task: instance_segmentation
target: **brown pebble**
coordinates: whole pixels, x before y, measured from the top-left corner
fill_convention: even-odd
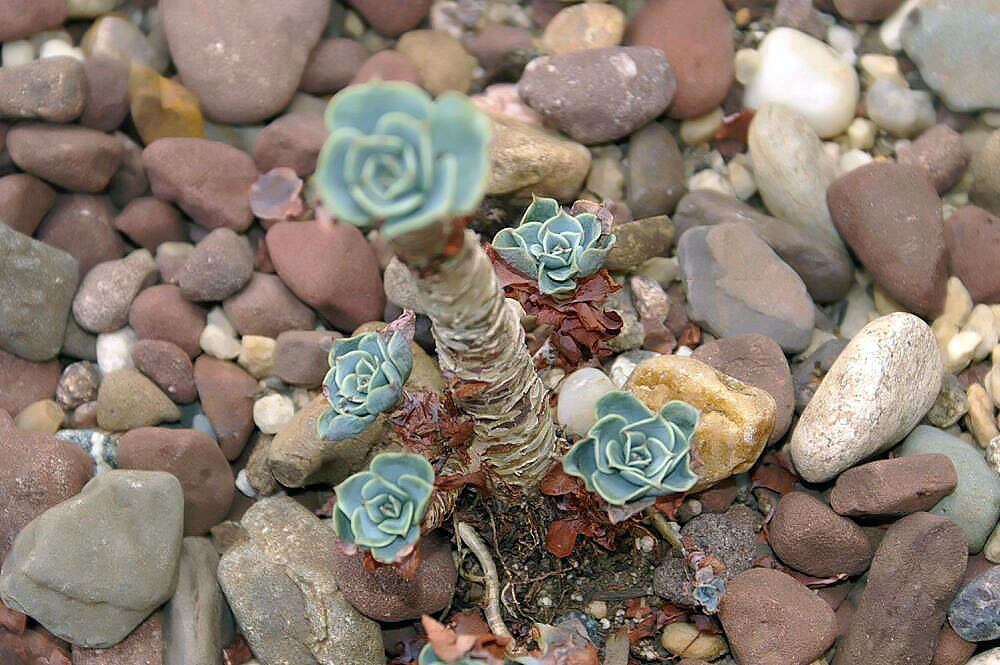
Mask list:
[[[96,265],[103,262],[121,258],[125,251],[125,246],[112,225],[114,213],[108,197],[83,194],[60,195],[36,233],[38,239],[48,244],[61,249],[77,259],[81,279]]]
[[[819,577],[831,577],[841,574],[856,575],[867,570],[873,554],[869,540],[862,529],[851,520],[837,514],[821,501],[803,492],[790,492],[782,497],[769,525],[769,544],[784,563],[802,572]]]
[[[222,449],[227,459],[234,460],[240,455],[254,427],[252,410],[258,382],[235,363],[203,355],[196,360],[194,367],[195,380],[202,406]]]
[[[378,32],[391,36],[396,36],[414,28],[427,16],[431,6],[431,0],[349,0],[349,4],[360,13],[369,24]]]
[[[184,298],[179,287],[171,284],[161,284],[142,290],[133,302],[129,314],[129,324],[140,339],[159,339],[174,343],[186,352],[191,359],[201,353],[200,336],[206,324],[206,314],[202,308]]]
[[[927,172],[939,193],[946,192],[958,183],[969,164],[970,156],[964,145],[960,134],[945,124],[938,124],[925,131],[911,143],[898,149],[897,156],[899,163],[918,166]]]
[[[253,273],[254,254],[246,237],[226,228],[217,228],[205,236],[195,247],[188,257],[184,267],[178,277],[178,284],[184,297],[189,300],[197,302],[212,301],[221,301],[239,291],[250,279]]]
[[[97,402],[96,400],[79,405],[68,417],[67,426],[74,429],[94,429],[98,427],[97,420]]]
[[[139,197],[131,201],[114,219],[114,227],[123,233],[136,244],[153,252],[162,242],[183,241],[187,239],[182,218],[179,212],[170,204],[153,197]]]
[[[321,95],[333,93],[348,85],[371,54],[362,44],[355,40],[347,38],[333,38],[320,41],[309,56],[299,87],[304,92]]]
[[[105,55],[91,55],[84,62],[88,88],[87,102],[80,120],[82,126],[105,132],[113,131],[122,124],[129,112],[128,86],[129,74],[129,66],[126,61]]]
[[[389,49],[374,53],[361,67],[350,84],[362,84],[374,79],[379,79],[385,81],[405,81],[418,85],[422,84],[418,68],[408,57],[397,51]]]
[[[129,368],[114,371],[104,376],[98,392],[97,403],[97,417],[99,426],[103,429],[111,431],[124,431],[140,427],[157,425],[162,422],[173,422],[180,419],[180,413],[176,405],[151,381],[135,369]]]
[[[58,360],[35,362],[24,359],[0,349],[0,409],[12,414],[16,414],[29,404],[38,400],[50,398],[54,396],[60,377],[60,365]]]
[[[258,335],[273,338],[288,330],[311,330],[315,324],[315,313],[299,300],[284,284],[278,276],[259,272],[255,272],[244,288],[224,301],[223,306],[225,313],[237,331],[242,335]]]
[[[7,147],[13,160],[20,168],[49,182],[72,191],[95,193],[105,189],[122,162],[125,150],[118,140],[102,132],[78,126],[37,123],[21,123],[12,128],[7,134]]]
[[[1000,218],[975,205],[967,205],[955,211],[944,223],[945,235],[950,259],[951,273],[960,278],[975,303],[1000,303]]]
[[[316,387],[321,384],[329,368],[328,355],[334,339],[340,335],[330,331],[310,330],[289,330],[278,335],[274,353],[275,373],[285,382],[296,386]]]
[[[6,0],[0,4],[0,42],[12,41],[28,37],[42,30],[58,28],[67,19],[68,7],[66,0]]]
[[[877,460],[847,470],[838,477],[830,496],[830,505],[836,513],[853,517],[869,515],[882,516],[903,515],[932,508],[938,501],[952,492],[957,485],[958,480],[954,465],[946,455],[928,454]]]
[[[193,365],[187,353],[174,343],[162,340],[144,339],[135,343],[131,350],[131,356],[136,368],[150,379],[176,403],[184,404],[192,402],[197,398]]]
[[[157,611],[141,623],[122,641],[110,647],[102,649],[81,647],[76,645],[72,645],[72,665],[161,665],[164,661],[164,639],[161,613]],[[58,665],[49,660],[49,665]]]
[[[933,658],[930,665],[965,665],[976,650],[976,644],[966,641],[957,635],[946,621],[939,634]]]
[[[87,361],[79,361],[70,364],[63,370],[57,386],[55,396],[58,403],[65,409],[73,409],[86,402],[92,401],[96,398],[102,374],[96,365]]]
[[[5,223],[12,228],[28,236],[33,235],[46,214],[55,203],[56,193],[51,187],[39,179],[26,173],[17,173],[0,178],[0,208],[3,212],[0,216],[0,223]]]
[[[261,132],[254,149],[254,158],[258,169],[265,173],[277,167],[287,167],[293,169],[301,178],[314,173],[317,157],[329,134],[321,113],[297,112],[284,115],[273,121]]]

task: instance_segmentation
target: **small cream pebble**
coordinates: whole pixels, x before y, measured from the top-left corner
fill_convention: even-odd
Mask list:
[[[652,257],[641,264],[635,273],[652,279],[665,289],[678,279],[679,275],[679,266],[676,257]]]
[[[607,615],[608,606],[606,602],[601,600],[590,601],[586,607],[587,613],[597,619],[604,619]]]
[[[761,62],[759,52],[753,49],[739,49],[734,56],[734,67],[736,80],[745,85],[754,78],[759,70]]]
[[[883,21],[879,30],[879,37],[883,45],[891,51],[896,52],[902,50],[902,34],[908,15],[921,4],[924,0],[905,0],[892,14]]]
[[[238,356],[242,348],[240,342],[237,338],[235,329],[221,307],[215,306],[208,314],[206,318],[206,325],[201,334],[199,342],[203,350],[214,357],[221,359],[232,359]]]
[[[859,149],[851,149],[840,156],[838,164],[841,173],[847,173],[873,161],[873,159],[869,153]]]
[[[973,360],[977,361],[985,359],[991,352],[998,342],[998,337],[993,310],[989,305],[979,304],[974,307],[962,331],[974,331],[982,337],[980,343],[974,351]]]
[[[906,310],[878,285],[873,288],[873,299],[876,311],[882,315],[886,315]]]
[[[65,42],[69,46],[73,46],[73,40],[69,33],[64,30],[44,30],[33,34],[29,38],[34,48],[39,52],[44,43],[53,40],[57,40]]]
[[[256,425],[264,434],[277,434],[281,428],[291,420],[294,415],[294,406],[290,398],[277,392],[257,399],[253,407],[253,417]]]
[[[79,48],[74,47],[59,39],[53,39],[43,43],[39,51],[39,59],[43,59],[55,57],[70,57],[82,61],[86,58],[83,53]]]
[[[723,114],[721,106],[704,115],[682,121],[679,130],[681,141],[687,145],[693,146],[711,141],[723,124]]]
[[[117,370],[134,367],[131,355],[132,346],[138,341],[137,334],[128,326],[110,333],[102,333],[97,336],[96,347],[97,362],[100,369],[105,375]]]
[[[694,174],[688,180],[688,191],[705,190],[710,190],[731,196],[735,196],[735,192],[732,185],[726,177],[711,169],[705,169]]]
[[[840,55],[841,59],[849,64],[854,65],[857,60],[855,49],[858,44],[857,36],[849,29],[838,24],[834,24],[828,27],[827,36],[827,43]]]
[[[695,659],[714,660],[728,651],[728,647],[724,639],[720,636],[701,632],[695,625],[682,622],[676,622],[666,625],[660,638],[663,648],[675,656]]]
[[[959,278],[953,276],[948,279],[946,287],[946,296],[943,311],[939,318],[944,318],[958,326],[964,325],[972,311],[973,303],[970,294]]]
[[[944,317],[940,317],[931,324],[931,328],[943,356],[947,354],[947,346],[950,341],[959,331],[959,327],[954,324],[950,319]]]
[[[65,416],[64,412],[53,399],[44,399],[32,403],[22,409],[16,416],[14,420],[15,427],[22,430],[42,433],[51,435],[56,433],[62,426]]]
[[[241,493],[250,498],[258,499],[258,495],[250,483],[245,469],[241,469],[237,475],[235,481],[235,486]]]
[[[897,58],[891,55],[873,54],[867,54],[860,57],[859,64],[864,82],[869,85],[880,79],[886,79],[894,82],[902,86],[908,86],[901,72]]]
[[[728,174],[730,183],[737,198],[744,201],[749,199],[757,190],[757,186],[753,174],[745,165],[738,161],[734,160],[728,164]]]
[[[957,373],[969,365],[978,346],[982,339],[980,334],[971,330],[962,330],[956,334],[947,342],[945,356],[945,370],[951,373]]]
[[[573,434],[585,436],[596,420],[594,409],[597,401],[606,394],[614,391],[616,387],[604,372],[596,368],[581,368],[568,375],[561,383],[558,395],[556,413],[558,422]]]
[[[993,439],[1000,435],[994,415],[994,406],[991,399],[980,384],[974,383],[967,389],[967,396],[969,408],[965,417],[965,421],[975,440],[981,447],[986,448]]]
[[[828,156],[834,161],[839,160],[841,153],[841,146],[834,141],[826,141],[821,145]]]
[[[0,64],[4,67],[12,67],[32,62],[36,56],[36,52],[34,47],[29,40],[17,40],[3,43],[0,47]]]
[[[238,364],[254,377],[260,379],[274,374],[274,352],[276,345],[276,340],[265,336],[246,335],[241,338],[241,348],[237,360]]]
[[[855,118],[847,130],[847,135],[850,147],[854,149],[868,150],[874,146],[877,129],[876,125],[872,121],[865,118]]]

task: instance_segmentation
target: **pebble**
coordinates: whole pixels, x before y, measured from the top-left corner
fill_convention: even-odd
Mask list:
[[[586,183],[586,189],[596,195],[597,199],[604,200],[621,201],[624,197],[625,173],[621,158],[609,155],[603,155],[592,158],[591,167]]]
[[[70,358],[85,360],[96,361],[96,346],[97,336],[85,331],[76,324],[75,320],[70,316],[67,322],[66,331],[62,348],[60,353]]]
[[[55,391],[55,397],[59,405],[66,409],[73,409],[82,404],[96,399],[98,387],[101,380],[101,374],[97,367],[89,361],[78,361],[70,364],[63,370]]]
[[[365,61],[356,74],[350,84],[362,84],[374,79],[389,81],[406,81],[419,86],[421,82],[421,74],[411,59],[399,52],[391,49],[387,49],[374,54]]]
[[[422,22],[427,16],[432,4],[431,0],[350,0],[349,4],[377,31],[388,36],[396,36],[414,28]]]
[[[939,516],[918,512],[902,518],[889,527],[873,559],[866,585],[850,623],[847,634],[838,645],[836,665],[867,665],[871,663],[930,663],[935,651],[935,644],[949,604],[959,588],[966,565],[967,553],[961,530],[951,522]]]
[[[112,14],[98,18],[83,36],[79,46],[87,56],[101,55],[119,60],[127,65],[138,64],[162,73],[166,70],[169,63],[167,54],[156,49],[134,22],[122,16]]]
[[[98,334],[96,342],[96,359],[102,374],[106,375],[121,369],[126,369],[134,367],[131,357],[131,349],[138,339],[132,328],[126,326],[118,331]]]
[[[182,295],[179,287],[172,284],[159,284],[143,290],[134,300],[129,312],[129,324],[140,339],[154,339],[172,342],[185,351],[191,359],[202,353],[199,340],[206,323],[206,312],[199,306],[186,300]]]
[[[207,317],[207,323],[201,334],[199,341],[202,350],[209,355],[221,359],[233,359],[237,357],[242,349],[235,330],[222,309],[217,306],[210,311]]]
[[[518,85],[518,91],[522,99],[549,123],[583,144],[605,143],[628,135],[663,113],[673,98],[677,87],[671,65],[661,51],[647,46],[613,46],[552,56],[543,56],[532,61],[527,65]]]
[[[7,0],[0,5],[0,42],[8,42],[30,36],[42,30],[59,28],[67,18],[67,0]]]
[[[0,350],[0,409],[14,415],[34,402],[51,398],[56,391],[60,371],[58,361],[32,362]]]
[[[274,373],[288,384],[313,388],[320,386],[328,369],[328,355],[334,340],[339,334],[323,330],[287,330],[278,335],[274,350]]]
[[[449,605],[455,590],[457,575],[450,544],[441,537],[423,537],[418,544],[419,568],[413,580],[406,581],[391,567],[381,567],[372,574],[365,571],[363,554],[346,555],[340,548],[333,548],[333,567],[339,588],[350,604],[363,614],[378,621],[393,622],[415,619],[425,614],[435,614]]]
[[[807,574],[819,577],[832,577],[843,574],[854,576],[864,572],[869,566],[873,553],[871,545],[863,530],[851,520],[836,513],[824,503],[804,492],[790,492],[782,496],[768,527],[768,542],[780,559],[786,564]]]
[[[92,479],[74,499],[52,507],[25,526],[16,539],[0,575],[0,596],[7,606],[30,615],[54,634],[81,647],[109,647],[119,642],[174,593],[183,527],[183,498],[180,483],[168,473],[143,471],[107,471]]]
[[[349,604],[340,589],[331,554],[338,545],[334,532],[307,509],[288,497],[272,497],[259,500],[244,514],[241,523],[247,538],[226,550],[219,563],[218,579],[242,633],[253,651],[263,662],[275,665],[350,663],[354,665],[382,665],[385,659],[379,625],[364,617]]]
[[[670,400],[682,400],[700,410],[702,415],[692,440],[692,451],[702,463],[695,471],[700,479],[693,492],[705,489],[730,476],[749,470],[765,446],[773,429],[775,417],[775,402],[768,393],[724,374],[699,361],[679,356],[658,356],[644,361],[636,367],[626,385],[626,390],[632,393],[650,409],[657,411]]]
[[[1000,516],[1000,477],[988,464],[979,450],[959,438],[939,429],[927,426],[919,426],[908,436],[898,451],[901,456],[937,453],[945,455],[951,459],[958,476],[958,486],[953,492],[939,501],[929,512],[947,517],[962,528],[968,541],[968,551],[973,554],[980,552]]]
[[[581,368],[568,375],[560,385],[556,417],[557,421],[571,433],[584,437],[596,421],[595,406],[598,400],[605,395],[615,391],[616,387],[604,372],[596,368]]]
[[[153,68],[133,63],[128,80],[128,107],[137,130],[143,142],[147,146],[160,139],[176,137],[203,138],[205,131],[205,123],[197,98],[190,90],[177,81],[162,76]]]
[[[760,107],[751,122],[748,134],[749,155],[754,167],[754,176],[762,198],[770,214],[842,251],[843,244],[833,224],[827,204],[827,190],[837,177],[837,164],[826,152],[818,136],[802,115],[787,107],[776,104],[768,104]]]
[[[591,154],[585,147],[554,132],[517,120],[493,115],[491,121],[493,138],[490,148],[491,171],[486,190],[489,195],[510,195],[513,199],[530,201],[532,194],[550,196],[562,202],[572,202],[580,190],[589,171]]]
[[[250,279],[253,274],[254,254],[246,237],[239,235],[230,228],[215,228],[196,244],[178,278],[181,294],[186,299],[192,301],[221,301],[238,292]]]
[[[110,12],[123,3],[123,0],[67,0],[68,11],[71,18],[93,18],[105,13]]]
[[[845,131],[854,118],[859,96],[859,82],[855,69],[822,41],[791,28],[778,27],[771,30],[761,43],[752,64],[749,78],[742,80],[745,87],[743,103],[747,108],[761,109],[770,104],[780,104],[792,112],[801,115],[816,133],[823,138],[835,136]]]
[[[0,177],[0,209],[5,210],[2,222],[15,230],[28,236],[32,236],[40,223],[55,201],[56,195],[53,189],[37,178],[28,174],[18,173]]]
[[[162,619],[160,612],[154,612],[128,635],[124,640],[107,648],[91,648],[72,646],[72,657],[74,665],[130,665],[134,663],[143,663],[162,662],[164,652]]]
[[[768,443],[773,443],[782,438],[789,428],[794,410],[794,392],[791,372],[781,347],[772,339],[762,335],[752,334],[737,336],[725,337],[702,344],[694,352],[691,357],[715,368],[743,382],[768,392],[776,402],[775,426]]]
[[[120,142],[102,132],[82,127],[53,125],[38,123],[22,123],[10,129],[6,138],[7,148],[13,161],[22,169],[48,182],[73,191],[94,193],[104,190],[122,161],[124,150]]]
[[[36,60],[37,55],[34,47],[30,41],[26,40],[13,40],[0,44],[0,62],[5,67],[14,67],[30,63]]]
[[[722,174],[712,169],[704,169],[696,173],[689,178],[687,182],[687,189],[691,191],[710,191],[723,194],[728,196],[735,197],[736,193],[730,181]]]
[[[112,223],[114,211],[107,197],[84,194],[69,194],[58,196],[55,204],[37,230],[36,237],[47,244],[65,251],[77,260],[79,275],[81,279],[97,264],[121,258],[125,253],[125,245],[115,231]]]
[[[82,51],[63,40],[58,38],[53,38],[42,43],[39,49],[39,59],[43,60],[51,58],[66,57],[79,61],[83,61],[85,57]]]
[[[122,164],[118,171],[112,178],[109,185],[109,195],[116,206],[123,207],[130,201],[147,193],[149,189],[149,184],[142,161],[142,148],[130,138],[121,132],[116,132],[114,136],[123,145],[125,153]]]
[[[197,399],[193,365],[187,353],[173,342],[151,339],[143,339],[135,343],[131,349],[131,356],[134,366],[155,384],[175,402],[179,404],[187,404]]]
[[[878,460],[849,469],[839,476],[829,498],[831,507],[839,514],[853,517],[862,516],[895,516],[930,510],[942,499],[954,491],[958,483],[958,478],[952,461],[945,455],[933,453]]]
[[[777,570],[755,568],[739,574],[729,581],[719,609],[719,617],[734,655],[743,663],[756,663],[771,665],[804,665],[818,660],[837,638],[837,620],[831,607],[813,592],[791,576]]]
[[[690,317],[719,337],[749,334],[761,334],[772,338],[787,352],[803,351],[810,343],[814,320],[814,306],[801,279],[746,223],[730,223],[707,227],[696,227],[685,232],[678,245],[677,256],[687,289]]]
[[[940,95],[948,108],[954,111],[971,111],[1000,108],[1000,73],[991,61],[990,52],[981,48],[1000,30],[1000,7],[991,0],[921,0],[905,21],[902,30],[902,44],[907,54],[919,68],[921,76],[928,86]]]
[[[315,313],[294,296],[277,275],[255,272],[248,283],[239,291],[223,301],[224,311],[236,330],[242,335],[257,335],[276,338],[283,332],[289,330],[308,330],[315,326]]]
[[[994,566],[965,585],[951,603],[948,613],[948,621],[959,637],[971,642],[981,642],[993,640],[1000,636],[1000,613],[996,597],[996,588],[1000,580],[1000,566]]]
[[[775,26],[792,28],[821,40],[827,36],[827,25],[813,4],[812,0],[779,0],[775,5],[773,18]]]
[[[242,451],[254,427],[253,414],[253,405],[257,387],[257,381],[233,362],[202,355],[194,364],[194,376],[202,407],[209,420],[227,459],[235,460]]]
[[[792,434],[790,449],[795,466],[803,478],[811,482],[826,481],[875,453],[884,451],[899,441],[918,423],[934,402],[939,392],[943,370],[935,339],[929,327],[917,317],[906,313],[897,313],[878,318],[864,327],[841,352],[804,410]]]
[[[160,245],[166,242],[180,242],[185,240],[187,236],[181,215],[172,205],[153,197],[140,197],[132,200],[113,220],[114,228],[126,235],[132,242],[154,253]]]
[[[127,63],[107,55],[93,55],[83,61],[88,87],[87,102],[80,120],[83,126],[105,132],[117,129],[129,113],[128,85],[129,81],[129,69]]]
[[[15,354],[24,360],[43,361],[55,357],[62,345],[71,306],[78,281],[77,261],[67,253],[45,243],[36,241],[0,223],[0,283],[3,287],[0,291],[0,349]]]
[[[251,124],[272,117],[288,105],[298,87],[310,53],[319,40],[329,15],[330,5],[323,0],[271,0],[248,7],[238,0],[222,0],[208,4],[195,0],[168,0],[158,5],[172,59],[186,87],[194,93],[206,115],[215,122],[230,124]]]
[[[945,237],[949,255],[951,273],[959,278],[966,287],[972,300],[979,303],[995,303],[1000,301],[1000,264],[996,264],[997,259],[996,250],[1000,245],[1000,219],[979,207],[971,205],[957,209],[944,223]]]
[[[88,98],[88,84],[84,66],[72,58],[56,57],[14,66],[8,65],[5,57],[4,66],[0,68],[0,118],[23,119],[34,119],[61,123],[73,121],[83,113]]]
[[[981,653],[973,657],[966,662],[965,665],[1000,665],[1000,647],[998,647]]]
[[[853,281],[853,266],[847,253],[804,232],[794,225],[767,215],[733,197],[710,191],[697,191],[686,194],[678,204],[673,218],[679,237],[692,227],[737,222],[745,222],[800,276],[812,298],[821,303],[838,301],[844,297]]]
[[[718,106],[726,96],[733,80],[733,34],[728,13],[720,0],[709,0],[693,3],[682,0],[649,0],[631,19],[626,37],[627,44],[658,48],[665,53],[677,80],[676,92],[669,110],[670,118],[681,119],[701,116]]]
[[[85,330],[95,333],[113,332],[125,326],[128,320],[130,306],[138,293],[144,288],[155,282],[158,276],[156,265],[151,253],[144,248],[134,251],[124,258],[97,264],[84,278],[74,298],[72,309],[75,320]]]
[[[97,399],[97,417],[99,426],[103,429],[114,431],[124,431],[139,427],[156,425],[162,422],[171,422],[179,420],[181,415],[176,405],[152,382],[135,369],[125,368],[106,374],[101,382]]]
[[[713,660],[724,654],[728,651],[728,645],[722,636],[702,632],[693,624],[681,622],[674,622],[665,626],[662,632],[660,642],[663,647],[674,656]]]
[[[255,335],[244,335],[241,339],[241,349],[237,358],[237,363],[258,380],[274,375],[274,352],[276,345],[276,339]]]
[[[634,271],[647,260],[669,253],[675,235],[672,221],[665,215],[658,215],[617,224],[613,227],[616,240],[605,260],[604,267],[612,271]]]
[[[177,589],[163,610],[164,643],[165,657],[161,665],[216,665],[223,647],[227,646],[234,632],[233,619],[216,578],[219,558],[209,538],[187,537],[182,540],[178,571]]]
[[[177,204],[193,221],[209,230],[224,227],[240,232],[245,231],[253,220],[249,203],[249,189],[259,176],[254,162],[246,153],[223,143],[197,138],[163,138],[148,146],[143,152],[142,161],[156,197]]]
[[[167,472],[176,477],[182,486],[184,502],[184,535],[189,536],[204,535],[214,526],[225,519],[234,496],[234,477],[228,462],[216,442],[207,435],[192,429],[171,429],[155,427],[142,427],[128,432],[120,438],[117,455],[118,469],[126,469]]]
[[[61,427],[65,418],[64,412],[56,402],[50,399],[36,401],[27,406],[18,413],[14,421],[16,427],[22,430],[47,434],[55,434]]]
[[[995,215],[1000,215],[1000,129],[991,133],[985,144],[976,152],[972,162],[973,185],[969,193],[971,202],[982,207]]]
[[[400,37],[394,48],[414,64],[423,88],[435,97],[448,90],[453,90],[464,94],[469,92],[477,62],[456,38],[443,31],[422,29],[408,31]]]
[[[256,142],[253,155],[258,169],[265,173],[277,167],[290,167],[302,178],[314,173],[317,157],[328,135],[328,131],[320,113],[287,113],[271,122],[261,133]]]
[[[892,14],[902,2],[902,0],[833,0],[833,5],[837,13],[845,19],[852,22],[877,22],[882,21]]]
[[[932,665],[967,665],[971,656],[976,650],[976,645],[965,641],[956,634],[946,622],[940,632],[938,637],[933,661],[931,661]]]
[[[350,332],[362,323],[381,319],[385,305],[385,298],[377,259],[370,245],[358,229],[347,224],[328,224],[317,221],[304,222],[280,222],[269,229],[266,236],[268,253],[280,279],[299,299],[314,308],[336,328]]]
[[[628,145],[628,163],[626,171],[627,204],[636,219],[671,213],[684,193],[684,165],[682,155],[672,134],[663,124],[652,122],[630,134]]]
[[[74,445],[59,440],[49,435],[36,432],[27,432],[17,429],[8,414],[0,408],[0,490],[5,498],[5,509],[0,514],[0,559],[6,557],[16,535],[29,522],[49,508],[77,494],[91,477],[91,463],[86,454]],[[32,455],[24,455],[25,450],[32,450]]]
[[[345,38],[323,39],[311,52],[298,88],[307,93],[323,95],[334,93],[350,84],[360,68],[370,56],[368,49],[356,40]]]
[[[966,394],[959,381],[954,375],[948,374],[943,377],[941,390],[934,404],[928,412],[926,418],[929,423],[940,428],[947,428],[955,424],[968,411],[969,405]]]
[[[936,117],[932,96],[928,91],[911,90],[907,87],[889,79],[877,79],[865,94],[864,103],[868,116],[881,128],[897,137],[909,137],[915,135],[934,124]]]
[[[590,49],[619,45],[624,35],[626,24],[626,17],[618,7],[608,4],[586,3],[578,5],[571,5],[559,11],[545,27],[541,40],[543,48],[548,52],[555,55]]]
[[[947,192],[960,181],[969,163],[969,154],[963,144],[961,135],[944,123],[934,125],[909,144],[897,149],[898,163],[922,167],[927,172],[939,193]]]
[[[883,162],[874,162],[841,176],[828,188],[827,197],[832,218],[844,239],[882,288],[908,310],[926,316],[936,315],[942,309],[948,275],[948,261],[940,199],[930,180],[921,168]]]
[[[253,416],[255,425],[265,434],[275,434],[286,424],[290,421],[294,413],[294,406],[290,398],[284,395],[275,393],[260,398],[255,401],[253,407]]]

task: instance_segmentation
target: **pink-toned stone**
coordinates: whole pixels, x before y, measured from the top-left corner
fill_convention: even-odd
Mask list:
[[[102,132],[74,125],[59,125],[40,123],[22,123],[13,127],[7,134],[7,147],[13,160],[20,168],[49,182],[72,191],[95,193],[105,189],[120,165],[124,156],[124,148],[117,139]]]
[[[72,665],[164,665],[164,641],[161,612],[155,612],[131,632],[124,640],[113,646],[104,649],[83,647],[72,645]]]
[[[134,299],[129,314],[129,324],[140,339],[157,339],[171,342],[183,349],[191,359],[201,353],[200,336],[206,322],[206,314],[201,307],[184,299],[178,286],[170,284],[162,284],[145,289]]]
[[[222,360],[202,354],[196,361],[194,367],[195,380],[202,406],[222,449],[227,459],[234,460],[240,455],[254,427],[253,414],[253,404],[258,382],[250,375],[233,362]]]
[[[421,78],[418,70],[413,62],[408,57],[397,51],[391,49],[387,49],[374,54],[362,65],[351,82],[351,84],[359,84],[367,82],[373,79],[379,79],[385,81],[406,81],[417,85],[421,85]]]
[[[348,85],[371,54],[359,41],[347,38],[333,38],[320,41],[309,56],[299,89],[307,93],[323,95],[335,92]]]
[[[183,404],[193,402],[197,397],[197,390],[195,385],[193,364],[185,351],[172,342],[150,339],[143,339],[135,343],[131,351],[133,362],[136,368],[156,384],[169,397],[175,402]]]
[[[36,237],[43,242],[63,250],[77,259],[81,279],[98,263],[121,258],[125,251],[125,246],[113,226],[114,211],[107,197],[84,194],[69,194],[60,196],[36,232]]]
[[[431,0],[349,0],[349,4],[356,9],[369,24],[377,31],[390,36],[396,36],[417,27],[427,15],[431,5]]]
[[[19,173],[0,178],[0,223],[5,223],[12,228],[29,236],[33,235],[46,214],[55,203],[56,193],[50,186],[34,176],[24,173]]]
[[[318,155],[329,134],[321,113],[297,112],[284,115],[272,122],[261,132],[254,149],[254,159],[260,172],[267,172],[276,167],[287,167],[293,169],[299,176],[304,177],[313,173]]]
[[[187,238],[181,214],[170,204],[154,197],[141,197],[132,200],[114,219],[113,225],[138,245],[154,252],[161,243],[171,241],[185,241]]]
[[[236,329],[242,335],[258,335],[272,338],[276,338],[285,331],[313,329],[315,322],[315,313],[299,300],[284,284],[278,276],[255,271],[250,280],[242,290],[226,299],[223,303],[225,313]]]
[[[0,349],[0,409],[15,415],[26,406],[36,401],[54,397],[61,373],[59,361],[34,362],[24,359]]]
[[[959,278],[966,287],[974,303],[1000,303],[1000,218],[977,206],[967,205],[954,212],[944,223],[945,237],[949,256],[951,273]]]

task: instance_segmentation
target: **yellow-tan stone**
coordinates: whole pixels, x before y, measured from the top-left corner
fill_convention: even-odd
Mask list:
[[[201,138],[204,134],[204,121],[197,99],[192,92],[178,82],[164,77],[151,68],[140,64],[133,64],[130,71],[129,84],[129,98],[131,114],[135,125],[144,143],[148,145],[160,138],[177,137],[190,137]]]

